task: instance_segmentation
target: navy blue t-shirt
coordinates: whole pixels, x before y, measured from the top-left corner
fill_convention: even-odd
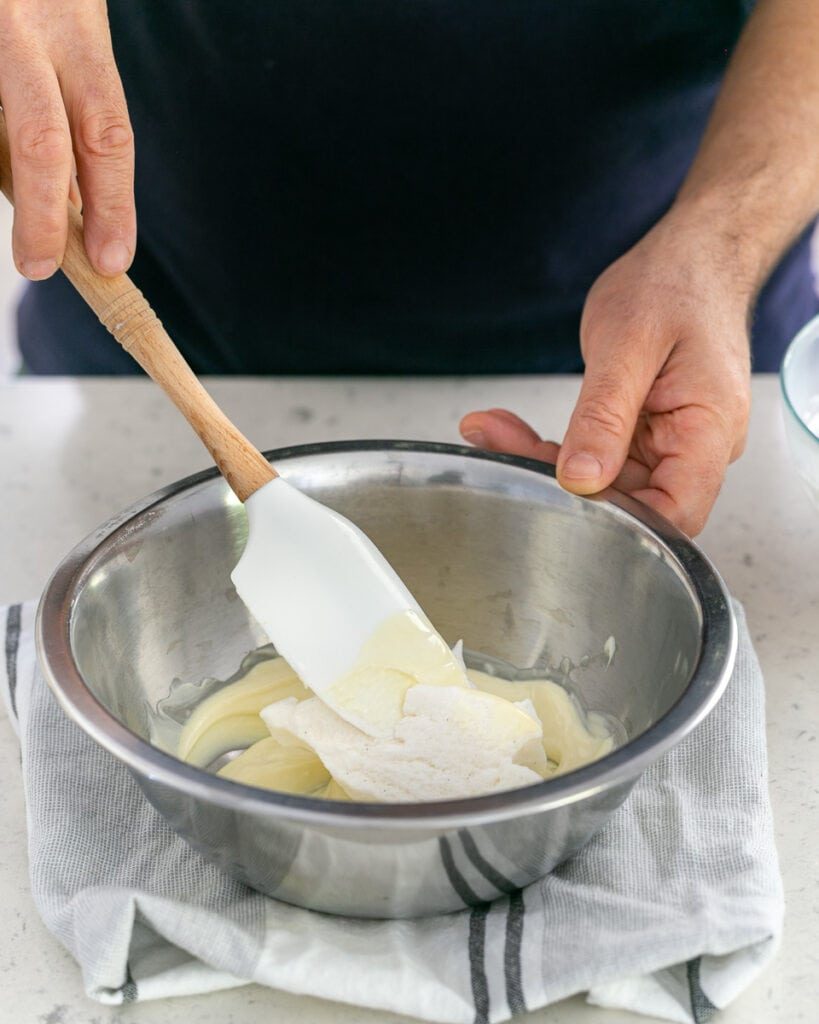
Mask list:
[[[195,369],[203,373],[430,373],[575,371],[582,368],[577,332],[584,296],[598,274],[639,239],[669,206],[694,156],[725,66],[751,5],[743,0],[334,0],[169,0],[147,3],[109,0],[112,35],[136,134],[139,247],[132,274]],[[19,312],[20,343],[26,364],[34,373],[116,373],[136,370],[59,275],[28,289]],[[760,300],[753,338],[757,369],[774,369],[790,335],[816,311],[805,236],[781,265]]]

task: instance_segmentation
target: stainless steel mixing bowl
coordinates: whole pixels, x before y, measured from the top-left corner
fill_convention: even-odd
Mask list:
[[[617,716],[630,738],[619,750],[580,770],[524,789],[458,801],[404,805],[344,804],[279,794],[234,783],[183,763],[148,741],[158,707],[172,687],[233,674],[246,654],[266,641],[232,588],[229,575],[246,538],[244,511],[214,471],[191,477],[150,496],[104,525],[75,549],[57,569],[40,603],[37,631],[39,657],[48,682],[64,709],[95,741],[128,766],[150,801],[186,841],[229,874],[276,898],[327,912],[377,917],[426,915],[492,899],[543,876],[581,847],[623,801],[643,769],[688,734],[716,703],[732,669],[736,630],[726,590],[711,565],[691,542],[644,507],[614,492],[590,501],[563,492],[548,465],[446,445],[375,441],[314,445],[268,453],[289,481],[357,522],[383,550],[445,637],[535,675],[551,673],[573,688],[587,708]]]

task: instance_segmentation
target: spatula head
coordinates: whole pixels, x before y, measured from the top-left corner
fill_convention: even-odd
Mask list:
[[[248,543],[231,577],[239,595],[277,649],[309,687],[320,696],[352,669],[365,643],[386,620],[409,611],[423,617],[420,607],[385,558],[364,533],[346,518],[297,490],[278,476],[255,492],[245,503],[249,525]]]

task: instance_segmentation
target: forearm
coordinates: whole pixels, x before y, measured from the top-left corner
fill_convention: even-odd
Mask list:
[[[754,295],[788,245],[819,210],[819,4],[813,0],[760,0],[737,46],[698,153],[674,205],[674,213],[699,223],[705,245],[709,239],[731,259],[739,282],[747,288],[749,298]]]

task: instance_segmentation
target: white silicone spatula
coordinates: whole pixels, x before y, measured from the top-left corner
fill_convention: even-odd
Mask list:
[[[360,649],[380,624],[393,616],[410,610],[422,614],[411,594],[372,542],[351,522],[287,484],[218,407],[187,364],[140,291],[125,274],[109,279],[96,273],[85,254],[81,213],[69,204],[69,231],[62,271],[113,336],[163,390],[197,433],[235,494],[246,506],[249,523],[248,543],[232,577],[239,594],[278,650],[318,695],[351,669]],[[0,188],[13,203],[13,186],[5,119],[0,112]]]

